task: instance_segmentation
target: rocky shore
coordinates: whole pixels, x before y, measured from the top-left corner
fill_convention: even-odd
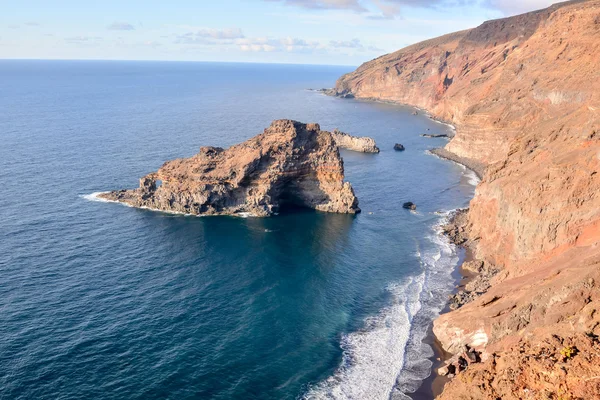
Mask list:
[[[444,149],[431,152],[474,169],[482,179],[462,221],[447,230],[462,245],[467,245],[472,257],[462,272],[471,275],[451,300],[455,309],[440,316],[434,323],[434,332],[443,350],[453,355],[452,367],[442,371],[454,376],[445,386],[440,399],[600,399],[600,167],[600,0],[562,2],[543,10],[483,23],[480,27],[421,42],[364,64],[338,80],[334,95],[401,103],[427,110],[433,118],[454,124],[457,133]]]
[[[463,277],[461,284],[451,296],[449,300],[449,309],[455,310],[472,301],[487,292],[491,285],[490,281],[499,271],[496,267],[481,260],[475,259],[472,256],[476,243],[470,239],[468,228],[468,209],[462,209],[456,211],[447,224],[442,227],[443,232],[450,240],[454,244],[462,247],[466,250],[468,255],[460,267],[460,272]]]
[[[319,211],[351,214],[359,212],[358,201],[349,182],[344,182],[343,161],[331,133],[321,130],[319,124],[305,124],[289,120],[279,120],[273,122],[263,133],[228,149],[213,147],[202,147],[199,153],[191,158],[168,161],[159,170],[141,178],[139,188],[130,190],[119,190],[101,194],[102,199],[125,203],[131,206],[164,211],[196,215],[208,215],[269,216],[278,212],[282,207],[291,206],[311,208]]]
[[[441,158],[449,160],[457,163],[463,165],[469,169],[475,172],[475,173],[479,179],[483,179],[484,172],[486,167],[484,163],[476,160],[467,158],[465,157],[461,157],[443,148],[436,148],[429,150],[431,153]]]
[[[438,399],[485,399],[489,398],[576,399],[598,398],[600,391],[598,379],[600,375],[600,336],[597,331],[600,324],[596,311],[600,305],[599,291],[596,285],[598,272],[598,260],[587,263],[584,267],[592,267],[583,281],[578,275],[565,277],[565,282],[551,282],[547,277],[541,286],[548,286],[540,292],[539,288],[532,300],[522,288],[517,298],[525,302],[525,306],[511,305],[515,283],[508,281],[508,287],[501,287],[502,278],[494,280],[501,270],[489,263],[473,258],[473,252],[477,247],[478,238],[474,238],[470,229],[467,208],[458,211],[442,229],[454,244],[464,247],[469,254],[459,269],[463,279],[449,300],[449,310],[456,310],[469,305],[479,308],[490,308],[492,319],[497,319],[495,329],[514,329],[515,325],[523,330],[518,338],[507,337],[506,332],[496,332],[504,339],[494,343],[493,336],[490,344],[485,330],[478,331],[466,340],[459,330],[449,330],[447,325],[437,320],[434,329],[435,339],[455,343],[450,349],[445,345],[437,352],[442,356],[440,364],[434,371],[439,377],[431,381]],[[491,318],[489,313],[482,315],[471,310],[464,315],[465,321],[475,318]],[[561,305],[552,307],[556,301],[565,301]],[[527,287],[535,286],[528,278]],[[440,320],[453,315],[449,313],[442,316]],[[554,273],[562,273],[559,267]],[[444,390],[439,390],[440,382]]]

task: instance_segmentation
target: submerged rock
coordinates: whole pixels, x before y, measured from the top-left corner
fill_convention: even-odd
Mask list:
[[[402,144],[396,143],[394,146],[394,150],[399,151],[404,151],[405,149],[405,148]]]
[[[349,150],[354,151],[368,153],[379,153],[380,151],[376,144],[375,140],[369,137],[358,137],[350,135],[341,131],[336,128],[331,134],[334,140],[339,147]]]
[[[421,134],[422,137],[431,138],[447,138],[450,136],[447,134]]]
[[[416,210],[417,206],[412,202],[406,202],[403,204],[403,208],[406,209],[412,210]]]
[[[347,213],[360,213],[357,199],[350,184],[344,181],[343,161],[331,134],[320,130],[319,124],[306,124],[289,120],[276,120],[261,134],[227,149],[215,147],[202,147],[199,153],[189,158],[168,161],[159,170],[141,178],[139,188],[131,190],[122,190],[101,194],[102,198],[125,203],[129,205],[165,211],[199,215],[243,215],[268,216],[277,212],[281,206],[289,205],[305,207],[326,212]]]

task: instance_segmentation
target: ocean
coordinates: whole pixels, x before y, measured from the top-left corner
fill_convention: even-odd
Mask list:
[[[0,399],[403,399],[429,375],[433,351],[423,340],[456,282],[453,275],[460,253],[439,232],[439,225],[451,210],[468,205],[477,177],[463,167],[427,154],[429,148],[443,146],[447,140],[422,138],[421,133],[446,133],[450,128],[406,107],[330,97],[306,89],[330,87],[351,67],[214,63],[0,60],[0,227]],[[375,138],[382,153],[366,154],[342,151],[347,176],[359,199],[362,213],[355,216],[297,210],[269,218],[199,217],[166,214],[95,201],[92,193],[138,186],[138,179],[172,158],[193,156],[200,146],[230,146],[258,134],[274,120],[284,118],[320,123],[322,128]],[[406,200],[418,204],[416,213],[401,208]],[[407,151],[394,152],[393,143],[402,143]]]

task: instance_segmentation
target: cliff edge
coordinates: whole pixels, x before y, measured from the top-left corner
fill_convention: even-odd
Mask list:
[[[543,10],[487,22],[474,29],[454,33],[413,45],[364,64],[355,71],[340,78],[334,91],[340,96],[391,101],[427,109],[435,118],[454,124],[458,132],[445,148],[456,156],[482,164],[486,168],[461,230],[464,244],[469,245],[477,262],[495,274],[489,278],[489,288],[458,309],[441,316],[434,324],[434,332],[445,350],[458,355],[468,349],[476,362],[465,360],[456,377],[447,384],[441,397],[448,399],[516,398],[585,399],[600,398],[600,145],[600,0],[559,3]]]
[[[230,148],[202,147],[199,153],[191,158],[168,161],[159,170],[141,178],[139,188],[130,190],[119,190],[101,194],[103,199],[125,203],[131,206],[171,212],[199,215],[239,215],[268,216],[278,212],[281,207],[288,205],[310,208],[325,212],[352,213],[360,212],[357,199],[350,184],[344,181],[343,161],[331,134],[320,130],[319,124],[305,124],[289,120],[276,120],[263,133]]]

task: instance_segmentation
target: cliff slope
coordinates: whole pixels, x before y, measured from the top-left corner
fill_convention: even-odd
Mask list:
[[[444,36],[414,45],[364,64],[355,71],[340,78],[335,90],[338,95],[387,100],[425,108],[435,117],[455,124],[458,132],[445,149],[458,156],[485,164],[487,168],[470,207],[463,230],[476,258],[486,264],[486,270],[500,270],[491,278],[489,291],[461,308],[443,315],[435,322],[434,331],[445,349],[458,354],[466,344],[482,352],[482,362],[469,367],[446,386],[444,398],[600,398],[600,349],[597,338],[600,333],[600,111],[600,0],[559,3],[547,9],[485,23],[476,28]]]
[[[100,196],[108,200],[122,202],[132,206],[181,213],[203,215],[242,215],[267,216],[279,211],[281,206],[290,205],[310,208],[326,212],[349,213],[359,212],[358,201],[350,184],[344,181],[343,162],[330,132],[320,130],[319,124],[304,124],[289,120],[279,120],[274,122],[263,133],[228,149],[212,147],[202,147],[199,153],[191,158],[168,161],[157,171],[141,178],[139,188],[131,190],[121,190],[105,193]]]

